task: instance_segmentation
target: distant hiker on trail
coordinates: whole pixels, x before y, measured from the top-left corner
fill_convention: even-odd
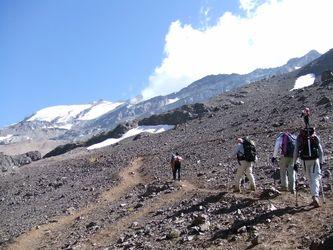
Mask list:
[[[295,194],[295,176],[296,176],[294,168],[293,159],[296,137],[290,133],[284,132],[279,134],[276,140],[273,155],[271,159],[272,163],[278,163],[280,170],[280,176],[282,191],[288,191],[288,187],[291,193]],[[280,152],[280,159],[281,160],[277,161],[277,156]]]
[[[309,119],[310,115],[310,111],[309,108],[305,108],[302,112],[301,117],[303,117],[306,128],[310,127]]]
[[[319,194],[321,175],[321,166],[324,161],[324,157],[322,147],[319,138],[316,134],[314,128],[307,127],[309,128],[302,129],[296,140],[296,143],[293,158],[293,163],[295,164],[298,157],[299,156],[303,162],[305,173],[309,180],[310,189],[313,201],[314,202],[310,203],[316,207],[320,207],[319,198]]]
[[[237,144],[235,152],[239,165],[237,169],[235,181],[234,191],[236,192],[240,192],[240,188],[241,180],[244,175],[244,173],[249,180],[250,182],[250,190],[254,191],[256,190],[255,181],[253,174],[253,167],[254,163],[256,160],[256,151],[255,147],[254,142],[249,139],[250,138],[244,137],[246,138],[238,138],[237,140]]]
[[[181,165],[181,161],[183,161],[183,158],[180,156],[179,155],[178,151],[176,154],[172,154],[172,157],[170,162],[172,169],[173,175],[173,179],[176,180],[177,172],[178,174],[178,181],[180,181],[180,175]]]

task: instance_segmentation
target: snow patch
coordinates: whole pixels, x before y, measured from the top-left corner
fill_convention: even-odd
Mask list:
[[[313,84],[315,79],[315,75],[313,74],[309,74],[302,76],[296,79],[295,83],[294,88],[290,90],[290,91],[303,88],[306,87],[307,87]]]
[[[0,137],[0,142],[4,142],[5,143],[10,141],[11,137],[14,137],[12,136],[14,135],[10,134],[3,137]]]
[[[73,124],[68,123],[68,124],[61,125],[59,126],[55,126],[55,128],[63,129],[68,130],[70,130],[72,128]]]
[[[170,104],[177,102],[179,99],[180,98],[176,98],[172,99],[168,99],[167,101],[167,105]]]
[[[77,116],[83,111],[91,107],[93,105],[89,104],[85,104],[87,105],[62,105],[49,107],[38,111],[35,115],[28,119],[28,121],[42,121],[62,123],[66,123]]]
[[[122,104],[123,104],[122,102],[114,103],[106,101],[102,101],[95,105],[90,108],[90,110],[81,117],[80,116],[79,120],[91,120],[103,115],[115,109]]]
[[[139,126],[136,128],[132,129],[127,132],[120,138],[111,138],[99,143],[93,145],[87,148],[89,150],[100,148],[114,144],[126,138],[137,135],[144,132],[149,133],[159,133],[164,132],[172,129],[176,126],[172,125],[157,125],[155,126]]]

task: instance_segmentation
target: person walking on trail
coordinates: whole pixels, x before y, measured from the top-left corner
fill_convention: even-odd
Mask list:
[[[249,139],[250,138],[244,137],[246,138],[238,138],[236,147],[235,152],[239,165],[237,169],[234,187],[234,191],[236,192],[240,192],[241,179],[243,178],[244,174],[245,174],[248,179],[250,183],[250,190],[255,191],[256,189],[255,181],[253,173],[253,169],[254,163],[256,160],[256,152],[254,142]]]
[[[284,132],[279,134],[276,140],[274,148],[273,156],[271,160],[273,164],[278,163],[280,171],[280,179],[281,183],[282,191],[290,191],[293,195],[295,192],[295,180],[296,174],[294,169],[293,158],[294,150],[295,146],[296,138],[292,133]],[[277,162],[277,155],[280,154],[280,158]]]
[[[313,200],[311,204],[316,207],[320,207],[319,198],[320,183],[321,173],[321,167],[324,162],[324,158],[322,146],[319,138],[316,133],[314,128],[308,128],[302,129],[297,137],[293,157],[293,162],[296,169],[297,167],[296,162],[298,157],[300,157],[303,163],[305,173],[309,181],[311,195]]]
[[[171,165],[173,174],[173,180],[177,180],[176,179],[178,173],[178,181],[180,181],[181,177],[180,178],[181,163],[183,160],[184,159],[180,156],[179,155],[178,151],[176,154],[172,154],[171,163],[170,161]]]

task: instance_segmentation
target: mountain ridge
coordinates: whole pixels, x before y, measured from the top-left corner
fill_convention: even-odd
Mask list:
[[[57,124],[57,122],[41,121],[29,121],[34,115],[31,116],[19,123],[0,130],[0,136],[14,135],[13,142],[23,142],[27,136],[33,139],[46,138],[49,140],[70,142],[83,140],[94,135],[111,130],[116,127],[120,123],[149,117],[149,116],[161,113],[186,105],[206,101],[214,97],[220,93],[227,92],[235,88],[263,78],[278,74],[286,73],[296,69],[296,67],[304,65],[320,56],[319,52],[311,51],[302,57],[290,59],[285,65],[275,68],[261,69],[257,69],[245,75],[231,74],[210,75],[196,81],[177,92],[164,96],[157,96],[145,101],[134,104],[129,101],[122,103],[114,109],[104,113],[94,119],[83,121],[72,119],[74,124]],[[64,117],[59,117],[58,120],[64,119]],[[38,148],[33,148],[30,150],[38,150]],[[49,128],[50,131],[45,131]]]

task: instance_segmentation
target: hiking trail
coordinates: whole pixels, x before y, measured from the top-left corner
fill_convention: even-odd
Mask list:
[[[77,217],[85,215],[104,205],[109,202],[115,201],[124,195],[128,190],[132,188],[140,182],[141,178],[137,171],[141,167],[143,159],[141,157],[136,159],[126,168],[119,173],[121,180],[117,186],[113,187],[106,191],[101,194],[97,202],[90,204],[84,208],[80,210],[76,211],[72,214],[53,218],[50,222],[36,227],[24,233],[15,239],[13,243],[6,247],[6,249],[12,250],[19,249],[36,249],[41,247],[40,243],[43,239],[56,232],[60,232],[64,228],[73,222]]]

